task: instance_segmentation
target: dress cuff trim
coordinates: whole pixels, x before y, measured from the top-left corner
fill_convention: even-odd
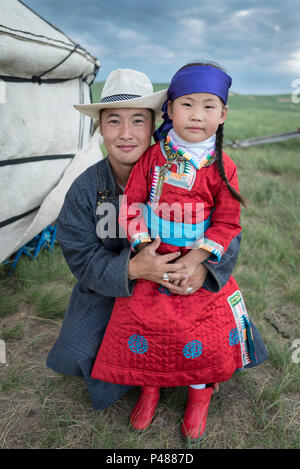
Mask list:
[[[151,239],[149,233],[145,232],[141,232],[143,233],[134,234],[131,238],[130,241],[131,247],[134,252],[138,252],[136,248],[138,244],[147,242],[151,242]]]
[[[224,250],[223,246],[205,237],[204,237],[197,240],[196,240],[192,247],[194,249],[200,248],[205,250],[209,252],[211,252],[212,256],[208,259],[214,261],[219,262],[224,254]]]

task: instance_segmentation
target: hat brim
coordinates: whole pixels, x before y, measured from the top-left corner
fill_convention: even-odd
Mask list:
[[[101,103],[96,103],[84,105],[77,104],[73,107],[80,112],[94,119],[99,119],[99,112],[101,109],[120,108],[145,108],[153,110],[155,113],[156,120],[162,119],[162,113],[161,109],[164,102],[167,97],[167,90],[165,89],[154,93],[136,98],[125,100],[116,101]]]

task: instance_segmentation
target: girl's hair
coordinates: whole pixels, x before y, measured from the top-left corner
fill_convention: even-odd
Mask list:
[[[246,199],[237,191],[231,186],[227,178],[224,167],[223,162],[223,134],[224,124],[220,124],[217,130],[216,135],[216,145],[215,143],[216,160],[218,171],[222,179],[235,199],[239,201],[240,203],[246,207]],[[203,66],[208,65],[216,68],[221,70],[225,72],[225,71],[221,66],[214,62],[197,62],[195,63],[190,63],[182,67],[180,70],[193,66]],[[219,98],[223,106],[225,106],[225,104],[221,98]]]

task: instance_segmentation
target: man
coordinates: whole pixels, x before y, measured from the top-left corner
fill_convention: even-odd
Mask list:
[[[81,112],[95,118],[99,118],[99,126],[109,156],[88,169],[75,180],[66,196],[58,221],[57,238],[61,246],[66,260],[77,281],[71,296],[69,306],[63,322],[60,334],[47,359],[47,366],[58,372],[84,377],[94,410],[104,409],[122,397],[132,387],[123,385],[111,384],[90,378],[90,372],[112,311],[115,297],[131,296],[137,278],[144,278],[157,283],[177,294],[188,294],[191,289],[194,291],[202,286],[212,291],[218,291],[226,282],[231,274],[238,256],[240,236],[235,238],[218,264],[212,264],[206,261],[198,266],[192,275],[187,274],[188,266],[183,258],[173,262],[177,258],[177,253],[162,255],[155,253],[161,241],[157,239],[138,254],[134,255],[126,238],[119,228],[118,223],[119,197],[122,193],[134,165],[149,146],[154,129],[155,118],[161,117],[161,108],[166,96],[165,91],[153,93],[153,88],[147,76],[139,72],[126,69],[113,71],[108,77],[103,89],[100,103],[74,106]],[[99,235],[98,225],[106,214],[100,209],[103,203],[114,209],[107,216],[113,216],[114,233],[107,237]]]

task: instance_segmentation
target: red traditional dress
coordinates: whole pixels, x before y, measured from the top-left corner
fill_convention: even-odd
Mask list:
[[[255,360],[250,323],[241,292],[232,275],[226,285],[217,294],[201,288],[193,294],[185,296],[171,294],[168,290],[157,284],[143,279],[137,280],[132,297],[116,298],[113,312],[91,373],[92,378],[121,384],[132,385],[167,387],[227,381],[235,371]],[[218,262],[234,237],[240,232],[240,204],[231,194],[219,174],[214,157],[214,144],[199,156],[180,149],[168,138],[165,142],[155,143],[140,159],[133,169],[123,197],[120,213],[120,223],[127,233],[133,249],[141,242],[151,241],[158,233],[163,241],[157,251],[162,254],[179,250],[184,255],[191,248],[201,248],[211,252],[209,262]],[[226,175],[231,186],[238,190],[238,182],[236,166],[224,152],[223,161]],[[137,204],[139,204],[140,216],[137,221]]]

